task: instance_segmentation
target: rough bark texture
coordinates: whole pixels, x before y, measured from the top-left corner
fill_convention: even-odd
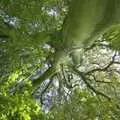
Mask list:
[[[63,49],[59,49],[55,56],[55,64],[50,68],[39,78],[32,83],[36,86],[45,80],[53,75],[57,69],[58,64],[60,64],[61,59],[64,59],[69,51],[73,48],[79,47],[79,48],[83,47],[83,48],[90,45],[96,40],[98,36],[108,31],[109,31],[109,29],[120,24],[120,0],[73,0],[70,5],[69,11],[67,16],[64,22],[62,32],[61,42],[60,44],[63,46],[64,50]],[[59,43],[58,45],[59,48]]]

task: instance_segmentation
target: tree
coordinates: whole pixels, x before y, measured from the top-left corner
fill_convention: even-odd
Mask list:
[[[60,59],[65,59],[64,57],[68,55],[72,50],[74,47],[74,49],[83,47],[84,48],[91,45],[94,41],[100,34],[109,33],[112,31],[113,34],[114,29],[118,31],[119,29],[119,13],[118,15],[119,7],[119,3],[118,3],[115,1],[98,1],[94,0],[90,2],[86,1],[82,1],[74,0],[71,4],[67,17],[64,22],[62,30],[60,31],[62,37],[58,39],[62,39],[61,43],[60,48],[56,48],[59,50],[57,51],[56,51],[54,60],[55,62],[55,66],[51,67],[49,70],[51,74],[51,69],[53,74],[54,73],[56,64],[63,60]],[[44,78],[36,80],[36,82],[39,81],[41,82]],[[45,77],[46,78],[48,74],[46,74]],[[116,13],[112,13],[113,11]],[[79,11],[81,12],[76,12]],[[75,6],[77,7],[74,7]],[[112,9],[112,12],[111,11]],[[114,15],[111,15],[112,14]],[[119,35],[119,32],[118,33]]]
[[[19,98],[25,100],[23,96],[27,97],[31,100],[30,95],[37,96],[36,90],[40,91],[41,104],[43,104],[46,93],[56,89],[57,93],[53,91],[51,97],[59,95],[60,99],[56,100],[66,104],[65,97],[67,99],[66,91],[74,91],[75,87],[91,91],[90,100],[95,98],[95,107],[98,101],[96,101],[97,97],[100,97],[101,100],[107,99],[112,107],[117,111],[119,108],[119,101],[118,103],[119,95],[119,70],[119,66],[116,67],[116,63],[118,66],[120,63],[118,58],[120,46],[119,42],[120,26],[120,19],[119,15],[120,9],[120,0],[93,0],[89,1],[85,0],[50,0],[48,1],[44,0],[40,1],[26,0],[20,1],[16,0],[10,1],[12,0],[0,0],[0,29],[1,63],[0,61],[1,67],[1,94],[5,97],[11,98],[12,94],[18,95],[14,98],[16,99],[12,98],[13,101]],[[101,58],[97,59],[89,60],[96,55],[94,54],[99,54]],[[107,119],[118,118],[113,115],[108,115]],[[106,57],[104,53],[96,52],[101,50],[105,51],[108,50]],[[106,61],[98,62],[97,60],[101,60],[103,54]],[[26,82],[30,83],[28,82],[31,81],[32,87],[27,86]],[[25,93],[27,87],[27,93],[29,90],[29,98]],[[11,74],[14,80],[9,80]],[[97,119],[94,116],[90,119]],[[30,105],[34,106],[31,101],[29,107]],[[23,95],[19,94],[20,90]],[[110,62],[106,62],[109,58]],[[83,66],[85,70],[81,70]],[[51,103],[52,107],[55,106]],[[8,91],[12,89],[12,92]],[[115,54],[112,56],[113,52]],[[95,60],[93,65],[93,60]],[[58,85],[56,88],[56,83]],[[10,108],[12,105],[10,103]]]

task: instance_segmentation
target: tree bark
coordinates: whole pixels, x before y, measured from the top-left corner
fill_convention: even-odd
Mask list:
[[[72,0],[67,17],[65,19],[62,30],[61,29],[62,32],[61,43],[57,45],[58,47],[62,45],[64,49],[65,50],[61,49],[55,53],[55,57],[54,58],[55,62],[53,66],[49,68],[46,72],[37,79],[33,81],[33,86],[35,86],[35,87],[45,80],[49,78],[55,74],[58,70],[57,66],[60,64],[60,61],[65,58],[68,53],[66,52],[65,54],[65,51],[70,51],[74,48],[76,47],[83,48],[90,46],[92,43],[93,45],[94,40],[96,40],[98,36],[104,34],[104,33],[109,31],[109,29],[120,24],[120,0]],[[119,27],[120,29],[120,26],[118,26]]]

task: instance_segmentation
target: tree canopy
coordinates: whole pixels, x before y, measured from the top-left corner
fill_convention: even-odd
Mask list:
[[[43,0],[0,0],[0,119],[3,120],[76,120],[119,120],[120,118],[119,111],[120,113],[120,101],[119,103],[120,95],[120,54],[120,0]]]

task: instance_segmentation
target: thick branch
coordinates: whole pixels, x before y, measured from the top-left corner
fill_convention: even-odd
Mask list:
[[[50,78],[59,71],[59,66],[60,68],[61,61],[63,61],[66,56],[66,53],[63,51],[57,51],[56,53],[55,51],[54,58],[54,63],[51,67],[47,68],[49,69],[47,70],[38,78],[32,81],[33,83],[33,87],[36,87],[40,84],[45,80]]]
[[[69,82],[68,81],[66,77],[65,72],[62,64],[61,66],[61,70],[63,77],[64,80],[67,88],[71,89],[72,88],[72,84]]]
[[[43,96],[44,94],[47,90],[51,84],[53,80],[54,79],[50,79],[50,80],[45,87],[41,92],[40,97],[41,95],[40,99],[42,105],[43,103]]]
[[[51,78],[57,71],[56,72],[56,67],[52,66],[53,67],[48,68],[48,70],[47,70],[38,78],[32,81],[33,87],[35,88],[45,80]]]

